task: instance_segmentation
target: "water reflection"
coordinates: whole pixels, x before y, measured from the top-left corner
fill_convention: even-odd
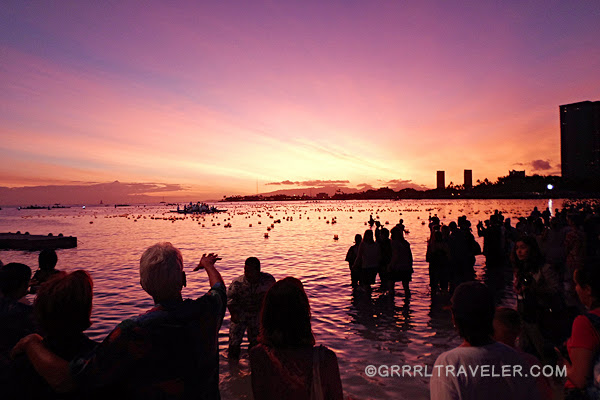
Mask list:
[[[249,255],[261,259],[262,269],[279,279],[292,275],[302,280],[311,303],[313,331],[318,342],[337,352],[345,394],[357,399],[386,398],[428,398],[428,380],[416,378],[399,380],[365,376],[366,365],[423,364],[432,365],[437,355],[461,343],[451,323],[448,294],[432,296],[429,288],[428,265],[425,261],[426,243],[429,233],[426,222],[429,215],[437,214],[445,225],[464,214],[473,221],[486,218],[496,208],[510,219],[527,214],[535,207],[544,208],[548,205],[540,200],[406,201],[356,201],[311,203],[227,204],[228,213],[203,217],[186,216],[174,218],[164,207],[155,206],[119,208],[89,207],[85,210],[75,209],[37,211],[0,209],[0,232],[60,233],[78,236],[79,248],[58,251],[58,269],[71,270],[83,268],[91,272],[94,282],[93,326],[88,332],[94,339],[102,339],[118,322],[148,310],[152,301],[139,285],[139,258],[145,248],[159,241],[170,241],[182,250],[186,268],[192,269],[203,252],[215,251],[224,259],[217,265],[227,285],[243,272],[244,261]],[[392,226],[401,218],[410,234],[406,236],[411,245],[415,262],[411,285],[412,298],[406,299],[399,284],[395,297],[385,296],[376,289],[371,293],[352,292],[348,266],[344,259],[356,233],[364,232],[370,213],[377,220]],[[226,357],[229,317],[227,313],[219,334],[222,399],[252,399],[246,345],[244,340],[239,365],[229,364]],[[510,268],[486,268],[483,256],[478,256],[475,268],[477,278],[492,287],[499,304],[514,306],[515,301]],[[184,297],[197,297],[209,289],[206,277],[200,273],[189,272]],[[0,251],[2,262],[23,262],[35,268],[38,253],[17,251]],[[271,228],[268,239],[264,238],[267,227]]]
[[[364,291],[354,290],[351,303],[348,313],[351,318],[352,329],[357,333],[367,340],[387,342],[393,343],[408,344],[410,340],[405,333],[408,330],[412,327],[411,322],[410,299],[400,299],[400,304],[394,296],[381,294],[377,295]]]

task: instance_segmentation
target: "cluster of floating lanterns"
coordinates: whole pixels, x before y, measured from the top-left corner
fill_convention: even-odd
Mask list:
[[[207,226],[223,226],[223,228],[233,228],[231,220],[236,215],[243,216],[246,220],[258,217],[257,221],[249,221],[248,228],[252,228],[254,224],[262,225],[262,219],[267,218],[272,220],[263,233],[265,239],[269,239],[269,234],[275,227],[275,223],[293,222],[295,216],[300,219],[310,220],[309,212],[318,214],[325,213],[346,212],[357,213],[372,213],[377,220],[381,220],[380,213],[393,213],[401,215],[405,213],[417,213],[422,214],[414,216],[425,226],[427,222],[427,215],[422,215],[423,211],[428,212],[430,217],[433,211],[439,213],[441,219],[446,219],[446,214],[451,217],[453,210],[443,205],[437,207],[420,209],[412,207],[402,208],[387,207],[379,208],[362,208],[348,207],[314,208],[310,209],[288,205],[288,208],[263,204],[259,206],[254,206],[245,205],[246,209],[242,211],[231,210],[220,214],[206,214],[170,215],[167,211],[157,215],[146,215],[130,213],[111,215],[105,215],[104,218],[123,218],[130,219],[136,222],[141,219],[146,219],[172,222],[190,220],[199,224],[203,229]],[[330,219],[325,215],[318,215],[318,219],[332,225],[338,223],[338,218],[332,215]],[[521,210],[500,210],[505,216],[516,215]],[[72,216],[74,218],[84,216],[89,217],[89,209]],[[493,213],[493,210],[482,210],[482,214],[488,215]],[[480,210],[470,211],[471,216],[479,214]],[[24,215],[20,218],[34,218],[36,215]],[[333,240],[338,241],[340,236],[334,233]],[[464,208],[454,210],[463,215]],[[46,215],[37,214],[37,218],[46,218]],[[380,225],[390,225],[389,220]],[[96,211],[92,218],[97,219]],[[66,218],[72,215],[59,215]],[[349,219],[353,219],[353,215],[349,215]],[[95,223],[92,219],[89,224]],[[281,218],[277,217],[283,213]],[[368,221],[363,224],[368,225]],[[220,218],[223,223],[219,222]]]

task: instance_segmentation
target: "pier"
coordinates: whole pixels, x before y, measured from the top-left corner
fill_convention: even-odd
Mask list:
[[[70,248],[77,247],[77,238],[72,236],[64,236],[61,234],[55,236],[51,234],[47,235],[31,235],[27,232],[23,234],[19,232],[15,233],[7,232],[9,233],[0,233],[0,249],[7,250],[40,250],[47,249]]]

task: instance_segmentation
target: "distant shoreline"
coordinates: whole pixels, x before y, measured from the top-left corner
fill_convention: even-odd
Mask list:
[[[350,200],[388,200],[392,201],[401,200],[504,200],[552,199],[600,199],[600,193],[590,193],[549,191],[544,193],[494,194],[486,195],[466,193],[454,193],[450,194],[442,193],[423,193],[401,196],[370,196],[363,193],[343,194],[339,194],[329,197],[293,196],[284,195],[264,196],[259,195],[247,196],[231,196],[219,201],[222,202],[253,202],[262,201],[266,202],[283,201],[312,201],[317,202],[321,201]]]
[[[374,193],[359,192],[355,193],[339,193],[332,196],[316,196],[276,195],[266,196],[262,195],[232,196],[219,200],[205,200],[210,204],[222,203],[261,202],[281,202],[285,201],[298,202],[313,202],[373,200],[395,201],[406,200],[524,200],[547,199],[571,199],[575,200],[592,199],[600,199],[600,193],[579,192],[571,191],[551,191],[527,193],[503,193],[489,194],[456,192],[452,193],[442,193],[431,190],[429,191],[414,191],[417,193],[405,193],[401,195],[397,193],[377,193],[380,191],[369,191]],[[94,209],[103,208],[115,208],[114,204],[82,204],[70,204],[64,207],[48,209],[48,206],[31,209],[25,208],[21,205],[7,204],[0,205],[0,211],[14,210],[23,207],[18,211],[23,213],[42,212],[58,213],[70,208]],[[131,202],[127,206],[121,205],[116,207],[125,211],[129,209],[150,206],[161,206],[167,208],[173,208],[172,204],[168,206],[159,202]],[[182,201],[176,204],[186,204],[190,201]]]

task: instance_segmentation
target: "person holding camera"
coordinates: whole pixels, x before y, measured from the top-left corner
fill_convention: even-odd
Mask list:
[[[226,303],[226,292],[222,277],[215,267],[219,255],[212,253],[204,254],[195,270],[205,269],[211,289],[207,293],[196,299],[183,299],[182,290],[186,285],[186,276],[181,252],[169,242],[154,244],[144,252],[140,260],[140,285],[154,300],[154,307],[142,315],[123,321],[92,351],[69,362],[45,346],[41,336],[32,333],[19,341],[12,352],[13,357],[24,352],[36,370],[56,392],[63,393],[78,391],[85,398],[91,397],[141,399],[174,398],[219,399],[219,370],[218,333],[225,313]]]

